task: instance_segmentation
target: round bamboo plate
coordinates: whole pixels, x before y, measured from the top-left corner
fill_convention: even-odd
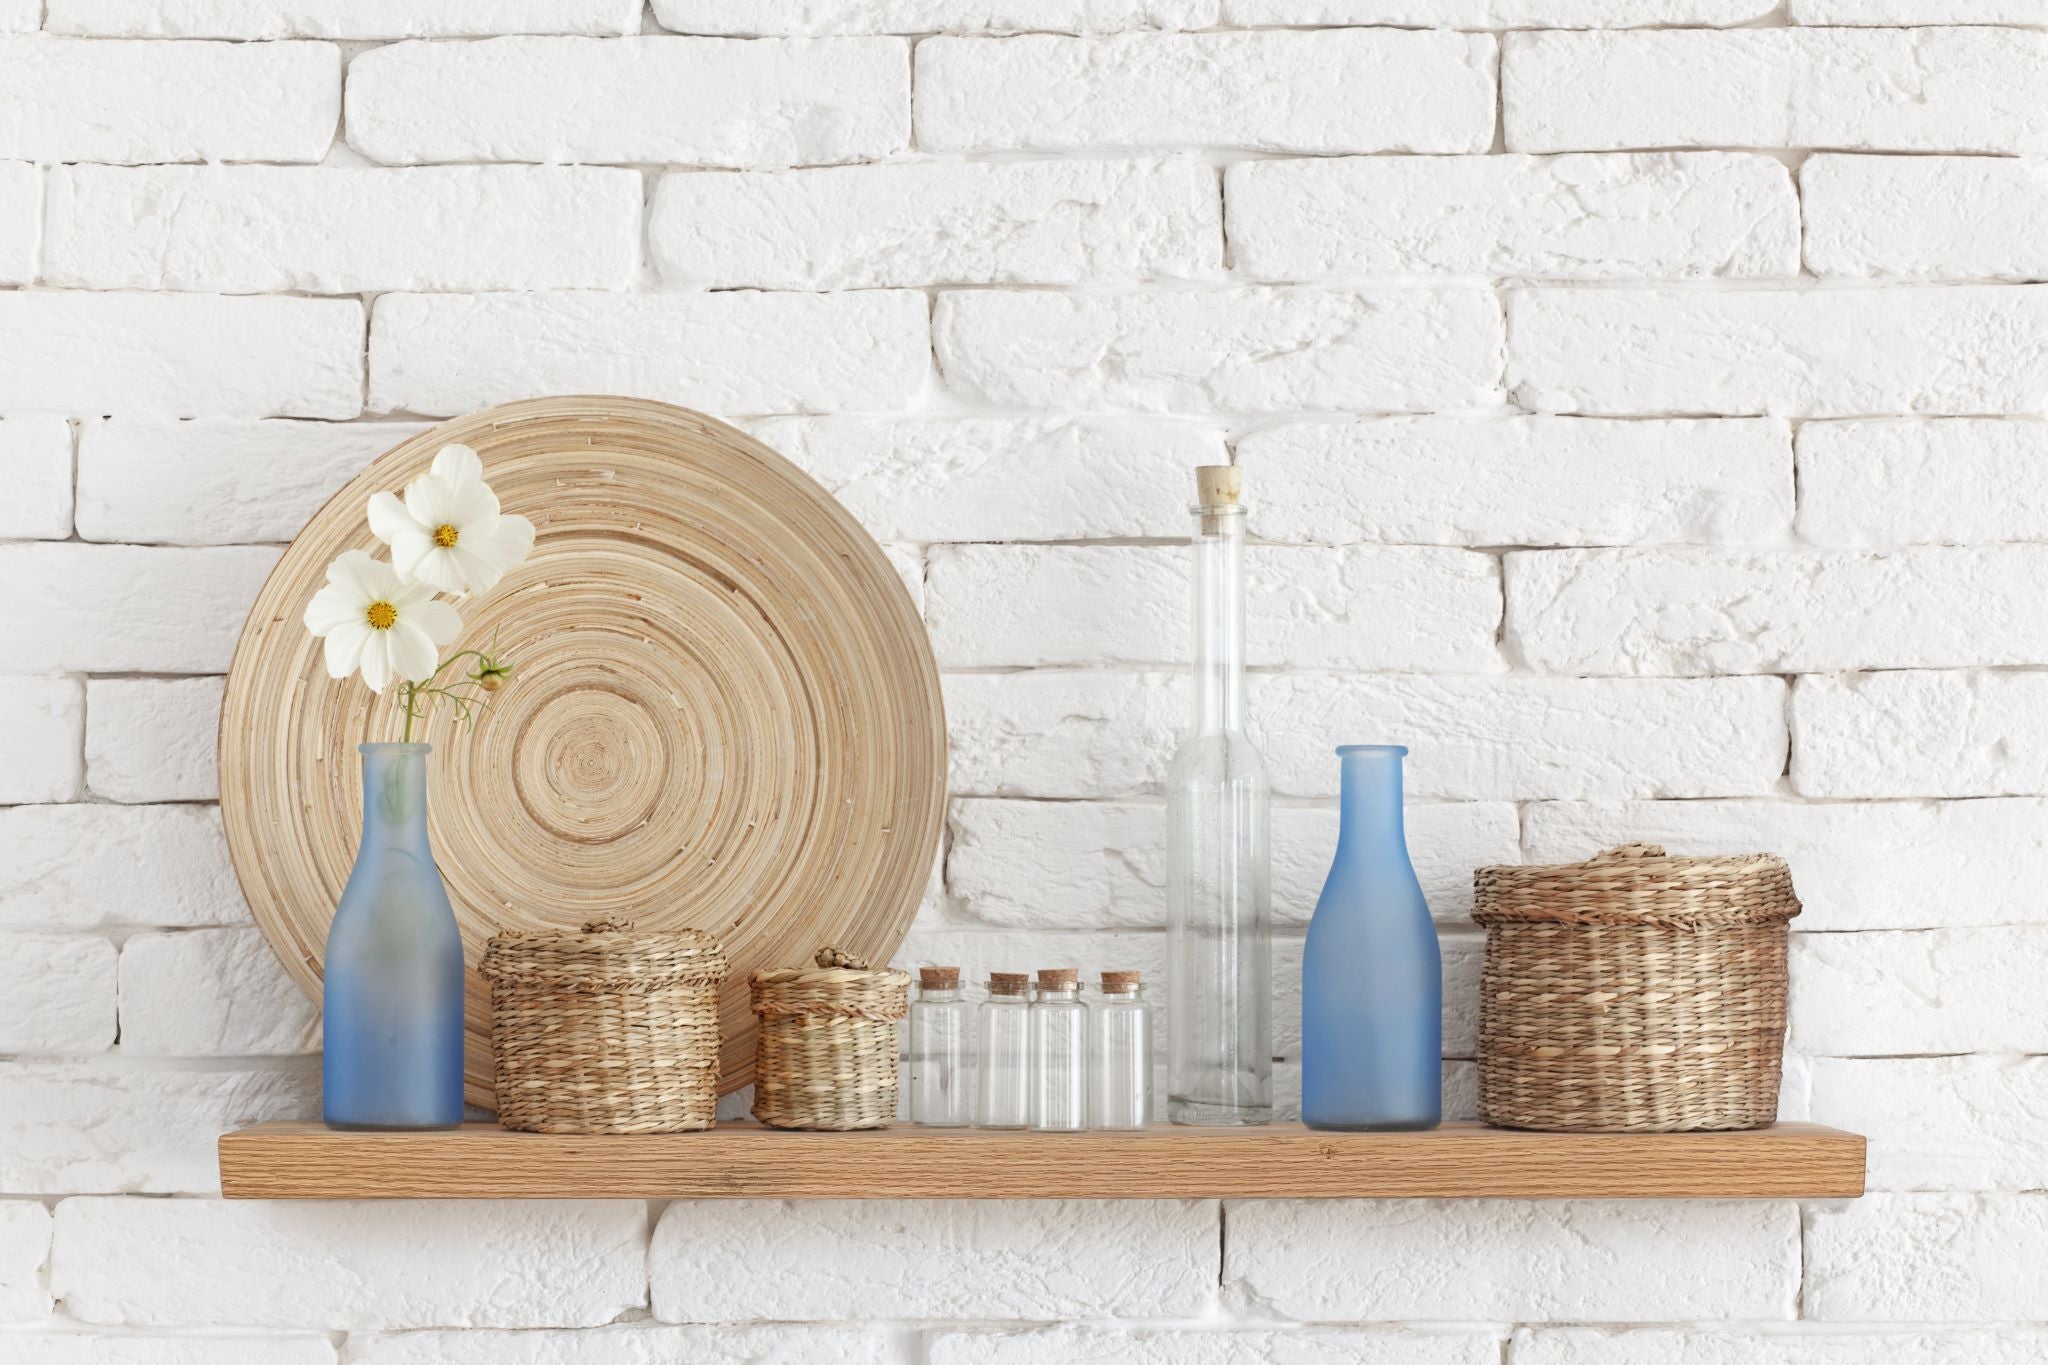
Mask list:
[[[371,492],[402,489],[450,441],[474,446],[504,507],[536,522],[536,552],[490,590],[458,604],[465,628],[454,650],[497,642],[516,672],[467,734],[444,704],[430,723],[430,833],[471,963],[467,1005],[467,1099],[493,1108],[487,984],[474,971],[488,936],[502,929],[571,929],[592,918],[629,917],[639,929],[691,927],[716,935],[733,966],[721,996],[721,1093],[750,1082],[756,1041],[746,982],[752,970],[800,965],[824,942],[885,962],[902,940],[933,866],[945,804],[945,729],[937,674],[921,619],[895,570],[859,524],[804,472],[747,435],[688,409],[619,397],[566,397],[510,404],[444,423],[384,453],[314,516],[270,575],[246,623],[227,682],[219,741],[222,805],[231,857],[257,922],[300,986],[318,999],[324,938],[361,835],[358,742],[400,737],[396,686],[378,699],[358,679],[331,681],[300,616],[335,555],[352,548],[383,552],[368,530],[364,507]]]

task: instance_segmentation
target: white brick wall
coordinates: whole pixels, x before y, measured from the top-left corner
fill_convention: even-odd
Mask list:
[[[649,1365],[676,1360],[842,1365],[1182,1365],[2022,1365],[2048,1352],[2039,1264],[2048,1252],[2048,1033],[2038,1004],[2048,870],[2048,293],[2048,18],[2035,0],[52,0],[0,0],[0,1293],[0,1360],[28,1365]],[[1446,949],[1446,1112],[1472,1113],[1479,936],[1468,923],[1473,866],[1568,859],[1635,837],[1687,852],[1782,851],[1801,890],[1785,1110],[1869,1132],[1871,1198],[1843,1204],[222,1204],[211,1144],[224,1128],[317,1109],[319,1018],[250,923],[221,835],[213,717],[242,618],[283,543],[373,457],[439,417],[542,393],[612,391],[671,400],[738,421],[822,481],[884,543],[925,614],[945,678],[955,787],[946,846],[902,958],[991,967],[1162,965],[1163,768],[1183,719],[1188,468],[1234,458],[1251,485],[1251,718],[1275,781],[1276,1079],[1283,1110],[1298,1101],[1302,932],[1335,842],[1335,743],[1409,743],[1410,840]]]

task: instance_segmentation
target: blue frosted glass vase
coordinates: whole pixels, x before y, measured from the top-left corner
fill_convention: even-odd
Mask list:
[[[1407,851],[1403,815],[1402,761],[1408,750],[1400,746],[1362,745],[1341,747],[1341,815],[1338,848],[1306,937],[1303,971],[1303,1121],[1311,1128],[1355,1130],[1431,1129],[1441,1118],[1441,955],[1436,931]]]
[[[464,964],[458,926],[429,845],[427,827],[426,744],[362,744],[364,827],[359,853],[329,930],[324,961],[323,1115],[329,1127],[344,1129],[432,1129],[456,1126],[463,1117]]]

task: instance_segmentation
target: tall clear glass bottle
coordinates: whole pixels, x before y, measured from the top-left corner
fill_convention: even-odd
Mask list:
[[[337,1129],[427,1129],[453,1127],[463,1119],[465,969],[458,927],[429,843],[427,817],[427,753],[425,743],[361,743],[365,823],[359,853],[328,931],[324,964],[323,1118]]]
[[[959,967],[926,967],[920,969],[918,994],[908,1010],[909,1117],[917,1125],[947,1127],[968,1126],[972,1121],[971,1055],[970,1036],[971,1007],[961,998]]]
[[[1176,1124],[1247,1125],[1271,1122],[1271,1000],[1268,819],[1269,787],[1262,760],[1245,735],[1243,561],[1245,522],[1240,473],[1233,465],[1198,469],[1199,500],[1193,509],[1194,724],[1171,764],[1168,795],[1169,1037],[1168,1117]]]
[[[1150,1123],[1153,1101],[1150,1007],[1141,997],[1141,973],[1134,971],[1103,971],[1100,999],[1092,1006],[1088,1032],[1089,1048],[1090,1127],[1097,1129],[1145,1129]]]
[[[1028,975],[1021,973],[991,972],[987,985],[988,994],[979,1010],[977,1060],[978,1100],[975,1120],[980,1127],[994,1129],[1023,1129],[1028,1125],[1030,1093]]]
[[[1030,1128],[1042,1131],[1079,1131],[1087,1128],[1087,1007],[1080,1001],[1076,969],[1045,969],[1038,973],[1037,994],[1030,1007],[1030,1066],[1031,1078]]]

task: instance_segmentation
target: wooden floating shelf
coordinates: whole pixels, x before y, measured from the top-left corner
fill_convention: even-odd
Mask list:
[[[422,1198],[735,1198],[762,1199],[929,1198],[1849,1198],[1864,1192],[1864,1138],[1815,1124],[1784,1123],[1756,1131],[1670,1134],[1579,1134],[1523,1132],[1455,1122],[1427,1132],[1357,1133],[1310,1131],[1295,1123],[1243,1129],[1153,1128],[1142,1132],[1055,1134],[909,1127],[846,1133],[792,1132],[735,1122],[701,1133],[634,1136],[541,1135],[511,1132],[487,1123],[423,1134],[335,1132],[313,1122],[274,1122],[228,1134],[219,1141],[221,1184],[228,1198],[297,1199]]]

